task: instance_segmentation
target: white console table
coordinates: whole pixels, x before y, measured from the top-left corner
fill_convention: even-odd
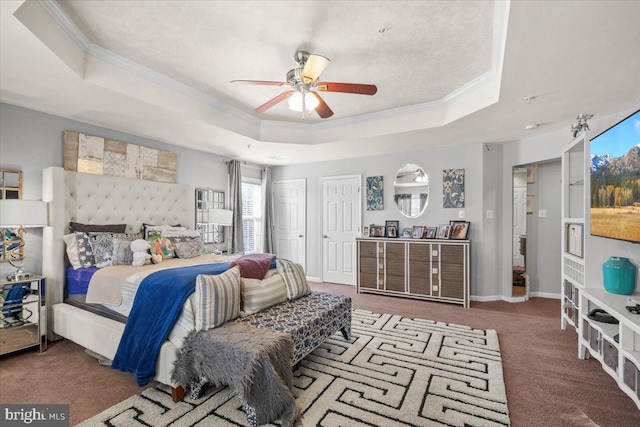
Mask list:
[[[579,334],[579,358],[585,358],[591,356],[601,363],[604,370],[616,380],[619,386],[636,404],[640,410],[640,314],[632,314],[624,307],[635,304],[629,301],[629,296],[612,294],[602,289],[593,289],[587,288],[580,291],[580,324],[578,328]],[[616,318],[620,324],[603,323],[589,319],[588,314],[591,310],[601,308]],[[640,293],[631,294],[635,301],[640,301]],[[618,335],[618,343],[614,338]]]

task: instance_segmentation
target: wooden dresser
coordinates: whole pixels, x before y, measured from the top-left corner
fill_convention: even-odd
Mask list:
[[[469,308],[470,269],[470,242],[466,240],[430,240],[382,238],[368,238],[357,238],[358,262],[358,270],[357,293],[373,293],[461,304]]]

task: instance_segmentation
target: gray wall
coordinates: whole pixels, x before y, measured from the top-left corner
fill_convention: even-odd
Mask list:
[[[471,222],[470,235],[472,240],[471,261],[472,268],[471,279],[471,295],[489,296],[498,295],[497,282],[493,276],[496,270],[491,266],[495,266],[497,253],[493,249],[494,233],[483,233],[483,207],[484,199],[493,206],[497,206],[500,201],[495,189],[484,191],[483,168],[482,160],[485,155],[483,143],[451,148],[447,147],[425,150],[328,162],[321,162],[277,167],[273,169],[273,181],[306,178],[307,182],[307,276],[318,278],[322,277],[322,228],[320,178],[325,177],[358,174],[362,174],[362,225],[384,225],[385,220],[400,220],[400,228],[422,225],[432,226],[445,223],[458,218],[458,209],[444,209],[442,197],[442,170],[447,169],[465,169],[465,196],[466,200],[464,209],[466,220]],[[430,190],[429,203],[424,213],[418,219],[410,219],[401,215],[393,202],[393,183],[397,170],[406,163],[415,163],[422,167],[429,176]],[[364,193],[366,176],[382,175],[384,179],[384,211],[367,211]],[[489,164],[499,173],[500,148],[496,148],[491,154]],[[498,177],[490,174],[487,184],[494,184]],[[488,243],[483,242],[488,238]]]
[[[9,167],[23,170],[23,199],[42,200],[42,169],[51,166],[63,166],[63,133],[66,129],[134,144],[160,149],[177,153],[178,183],[227,190],[227,169],[222,157],[208,153],[185,148],[125,133],[2,103],[0,103],[0,167]],[[28,229],[26,239],[26,257],[24,267],[25,271],[40,273],[42,264],[42,229]],[[5,275],[14,269],[7,263],[0,263],[0,274]]]

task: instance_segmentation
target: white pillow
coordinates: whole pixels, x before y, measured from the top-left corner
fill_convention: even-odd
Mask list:
[[[241,278],[242,292],[242,309],[241,316],[244,316],[256,313],[262,310],[287,300],[287,289],[283,277],[276,272],[263,280],[247,278]]]
[[[196,280],[195,297],[195,329],[205,331],[222,325],[226,322],[234,319],[238,317],[240,309],[240,270],[237,266],[217,275],[198,275]]]
[[[71,266],[75,269],[81,268],[81,265],[78,253],[78,247],[76,238],[74,233],[69,233],[71,234],[64,235],[63,239],[66,245],[66,252]]]

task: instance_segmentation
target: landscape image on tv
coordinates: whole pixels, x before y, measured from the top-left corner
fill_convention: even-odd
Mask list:
[[[590,172],[591,188],[591,235],[612,238],[636,242],[640,242],[640,110],[591,140],[590,147],[591,168]]]

